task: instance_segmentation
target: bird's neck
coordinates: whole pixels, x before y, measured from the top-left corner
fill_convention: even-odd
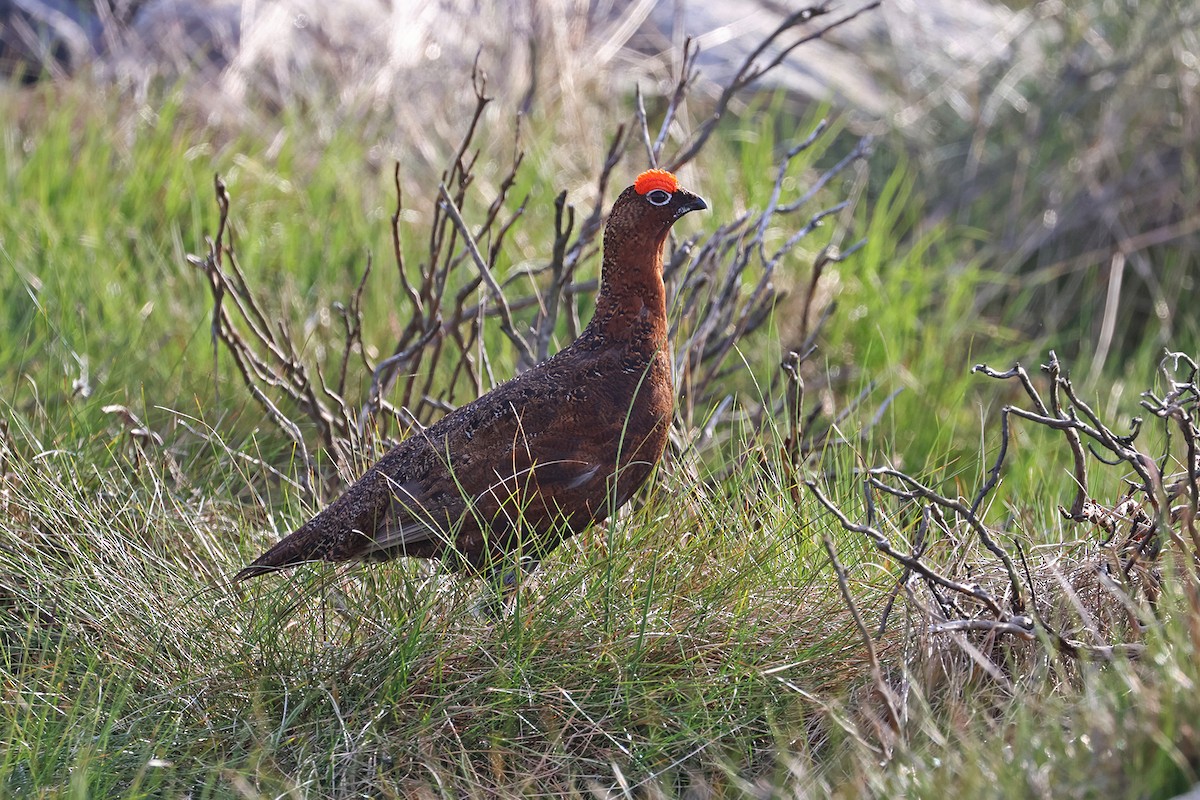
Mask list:
[[[664,240],[656,242],[631,243],[622,241],[622,246],[613,247],[606,241],[602,266],[601,286],[596,303],[596,312],[591,326],[596,334],[611,342],[624,342],[636,340],[643,347],[658,348],[666,345],[667,334],[665,289],[662,276]]]

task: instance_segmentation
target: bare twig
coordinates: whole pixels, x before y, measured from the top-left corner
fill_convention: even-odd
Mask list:
[[[709,118],[695,131],[686,147],[672,158],[667,167],[670,171],[676,171],[696,157],[706,144],[735,97],[781,64],[797,48],[809,42],[822,38],[831,31],[880,6],[883,0],[874,1],[828,24],[780,49],[762,65],[758,63],[760,58],[780,41],[787,32],[831,12],[831,5],[824,3],[800,9],[789,14],[779,24],[745,59],[721,93]]]
[[[952,591],[972,598],[983,605],[998,618],[1008,621],[1010,617],[1003,611],[996,599],[979,585],[968,585],[944,576],[928,566],[919,559],[910,557],[894,549],[882,532],[868,524],[862,525],[853,522],[820,490],[815,481],[805,480],[805,484],[809,490],[826,509],[837,518],[839,522],[846,530],[866,535],[880,552],[932,582]]]
[[[518,349],[526,364],[531,364],[535,362],[532,351],[523,337],[516,331],[506,297],[487,263],[483,258],[454,200],[444,185],[440,185],[439,191],[446,210],[461,235],[472,258],[492,296],[492,300],[500,311],[501,321],[501,329]]]
[[[862,638],[871,669],[872,680],[888,714],[887,721],[893,735],[899,735],[902,729],[901,717],[898,708],[898,699],[892,689],[885,680],[873,639],[867,629],[848,584],[845,569],[838,559],[833,542],[829,534],[825,533],[821,538],[833,567],[843,599]]]

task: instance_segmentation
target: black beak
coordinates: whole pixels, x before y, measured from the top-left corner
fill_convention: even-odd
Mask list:
[[[676,207],[675,220],[692,211],[705,210],[709,207],[701,197],[687,193],[683,193],[682,202]]]

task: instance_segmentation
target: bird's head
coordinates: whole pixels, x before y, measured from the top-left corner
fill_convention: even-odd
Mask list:
[[[608,339],[627,338],[631,333],[630,319],[650,319],[653,335],[643,333],[660,346],[666,337],[665,290],[663,276],[663,251],[672,225],[688,212],[707,208],[707,204],[698,196],[680,187],[674,175],[667,171],[652,169],[643,173],[619,195],[612,208],[605,228],[601,286],[593,325],[602,326]]]
[[[640,174],[632,185],[624,190],[614,204],[609,219],[609,228],[612,232],[653,245],[661,245],[665,240],[671,226],[684,215],[692,211],[706,209],[707,205],[703,199],[679,186],[678,180],[672,173],[658,169],[651,169]]]

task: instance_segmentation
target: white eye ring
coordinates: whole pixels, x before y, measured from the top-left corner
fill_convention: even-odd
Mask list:
[[[645,195],[647,201],[655,206],[664,206],[671,201],[672,194],[662,189],[654,189]]]

